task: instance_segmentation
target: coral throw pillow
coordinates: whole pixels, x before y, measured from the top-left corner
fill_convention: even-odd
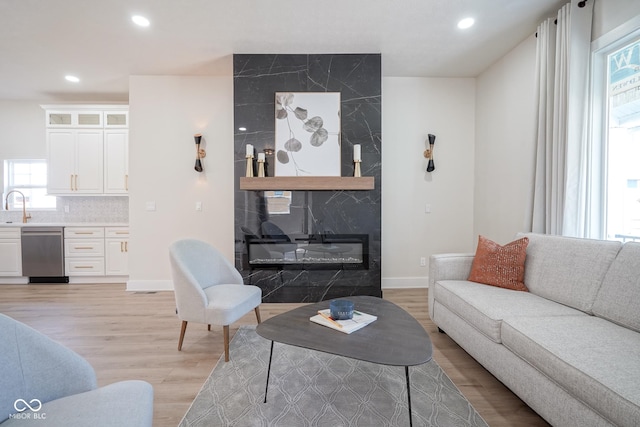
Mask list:
[[[468,280],[484,284],[520,291],[529,291],[524,283],[524,267],[526,255],[526,249],[529,241],[527,237],[522,238],[502,246],[480,235],[477,249]]]

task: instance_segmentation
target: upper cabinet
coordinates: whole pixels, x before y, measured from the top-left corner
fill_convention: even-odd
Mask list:
[[[54,195],[126,195],[128,191],[128,105],[42,105],[46,112],[48,160],[48,193]]]

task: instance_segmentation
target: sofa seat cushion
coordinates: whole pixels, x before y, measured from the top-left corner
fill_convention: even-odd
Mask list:
[[[623,426],[636,426],[640,416],[640,333],[619,326],[606,320],[591,316],[554,316],[534,317],[518,316],[504,319],[502,323],[502,335],[503,345],[543,373],[567,391],[616,425]]]
[[[530,293],[489,286],[465,280],[436,281],[434,291],[434,299],[462,318],[496,343],[501,343],[501,322],[505,317],[539,315],[558,316],[565,315],[588,316],[582,312],[540,297]]]

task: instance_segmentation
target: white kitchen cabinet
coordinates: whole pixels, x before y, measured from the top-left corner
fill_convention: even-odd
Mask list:
[[[126,194],[128,191],[128,130],[124,129],[119,129],[115,130],[109,129],[104,130],[104,193],[109,194]]]
[[[105,275],[110,276],[129,275],[128,266],[129,229],[125,227],[105,227]]]
[[[103,128],[103,111],[97,110],[84,110],[50,109],[46,111],[46,127],[51,128]]]
[[[0,228],[0,277],[11,277],[22,276],[21,233],[21,229],[17,227],[10,227],[6,228]]]
[[[105,264],[104,227],[65,227],[64,232],[65,262],[65,274],[70,277],[77,276],[104,276],[105,272]]]
[[[128,105],[72,105],[68,106],[42,105],[46,112],[48,156],[48,193],[54,195],[81,195],[128,194]]]
[[[48,193],[53,195],[88,194],[98,194],[103,193],[103,131],[91,129],[47,129],[48,158]]]
[[[104,111],[104,128],[128,128],[129,124],[128,119],[128,111],[117,110],[113,111]]]

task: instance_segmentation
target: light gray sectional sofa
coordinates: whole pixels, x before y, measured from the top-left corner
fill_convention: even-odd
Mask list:
[[[117,382],[98,389],[94,370],[87,361],[74,352],[33,329],[7,316],[0,314],[0,426],[81,427],[151,427],[153,418],[153,388],[148,382],[134,380]]]
[[[529,238],[525,266],[525,284],[530,292],[520,292],[468,281],[474,254],[447,254],[433,255],[430,260],[429,291],[429,312],[431,319],[466,351],[553,426],[640,426],[640,243],[625,243],[534,234],[519,234]]]

